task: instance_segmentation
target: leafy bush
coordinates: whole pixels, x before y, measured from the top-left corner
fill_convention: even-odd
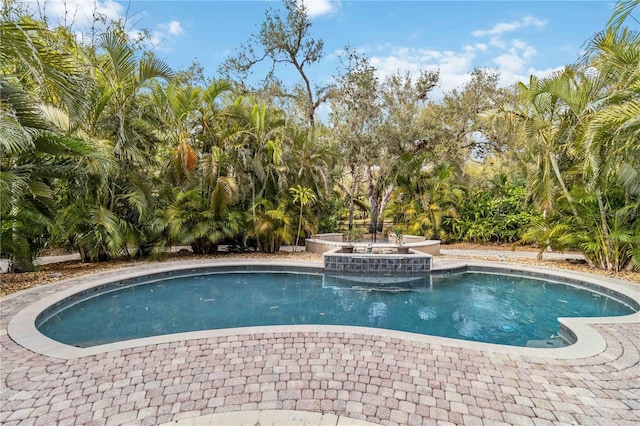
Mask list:
[[[527,226],[541,216],[529,203],[527,191],[523,184],[507,181],[502,178],[499,183],[487,189],[481,189],[475,192],[475,198],[467,198],[467,202],[458,208],[458,217],[448,217],[444,220],[445,226],[451,235],[453,240],[478,243],[513,243],[520,240]]]

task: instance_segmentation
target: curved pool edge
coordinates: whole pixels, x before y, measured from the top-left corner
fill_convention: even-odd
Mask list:
[[[347,326],[296,325],[248,327],[198,331],[149,337],[84,348],[73,347],[53,340],[40,333],[35,326],[37,317],[48,308],[58,302],[77,293],[109,283],[169,272],[196,272],[204,270],[221,270],[248,267],[254,268],[275,267],[282,271],[292,268],[294,272],[324,272],[321,262],[261,261],[243,261],[220,261],[180,264],[168,263],[139,266],[116,274],[111,271],[58,282],[58,284],[74,281],[81,281],[68,288],[31,304],[14,315],[7,327],[7,333],[16,343],[31,351],[45,356],[68,360],[126,349],[191,340],[246,335],[277,335],[293,333],[323,336],[338,334],[349,336],[375,336],[410,341],[424,346],[435,345],[471,349],[483,352],[542,358],[565,359],[587,358],[598,355],[606,349],[606,343],[603,337],[592,325],[599,324],[640,324],[640,312],[625,316],[582,318],[559,318],[560,323],[576,337],[577,341],[570,346],[559,348],[535,348],[501,345],[375,328]],[[541,278],[579,281],[618,293],[632,300],[640,307],[640,284],[596,275],[571,271],[498,262],[469,261],[437,262],[432,269],[436,272],[460,271],[510,273]],[[24,296],[28,290],[18,293]]]

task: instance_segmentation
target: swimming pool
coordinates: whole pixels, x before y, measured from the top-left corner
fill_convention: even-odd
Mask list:
[[[622,297],[610,297],[601,289],[565,284],[518,275],[479,272],[444,273],[398,278],[383,276],[340,276],[304,271],[256,271],[226,270],[222,272],[196,274],[188,273],[173,277],[157,277],[147,283],[138,279],[98,287],[62,300],[39,315],[36,324],[39,331],[50,338],[68,345],[88,347],[124,340],[202,330],[281,325],[329,325],[367,327],[513,346],[562,346],[558,317],[600,317],[629,315],[637,310],[633,302]]]

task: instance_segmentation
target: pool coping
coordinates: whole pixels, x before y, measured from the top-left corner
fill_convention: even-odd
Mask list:
[[[67,289],[32,303],[13,316],[8,325],[7,332],[16,343],[36,353],[51,357],[69,360],[109,352],[151,345],[189,340],[253,334],[282,333],[315,333],[321,335],[332,333],[341,333],[345,335],[372,335],[391,338],[409,340],[417,344],[428,345],[437,344],[484,352],[558,359],[571,359],[592,357],[606,350],[606,343],[602,335],[591,324],[640,324],[640,312],[619,317],[559,318],[560,323],[576,337],[576,343],[563,348],[536,348],[501,345],[390,330],[364,327],[327,325],[298,325],[247,327],[179,333],[129,340],[86,348],[79,348],[63,344],[46,337],[36,329],[36,319],[41,313],[54,304],[79,292],[110,283],[151,275],[178,271],[219,270],[242,267],[275,267],[282,271],[293,267],[296,271],[323,273],[324,269],[321,262],[239,260],[241,261],[217,261],[185,264],[165,263],[135,267],[115,276],[112,271],[61,281],[55,284],[66,283],[72,280],[80,282]],[[501,262],[458,260],[434,263],[433,272],[462,272],[466,271],[507,273],[550,279],[562,279],[580,282],[617,293],[640,305],[640,285],[631,282],[585,273]],[[25,295],[29,289],[3,299]]]
[[[226,426],[235,425],[239,426],[246,425],[276,425],[299,426],[309,426],[313,425],[324,426],[373,426],[377,424],[341,415],[298,410],[248,410],[246,411],[232,411],[188,418],[165,423],[163,423],[159,426],[200,426],[204,425],[213,426]]]

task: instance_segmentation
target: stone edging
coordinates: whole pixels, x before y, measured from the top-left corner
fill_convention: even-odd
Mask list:
[[[162,424],[161,426],[195,426],[200,425],[219,426],[242,425],[281,425],[296,426],[313,425],[336,426],[372,426],[376,424],[344,416],[339,416],[334,414],[292,410],[250,410],[248,411],[232,411],[190,418]]]

